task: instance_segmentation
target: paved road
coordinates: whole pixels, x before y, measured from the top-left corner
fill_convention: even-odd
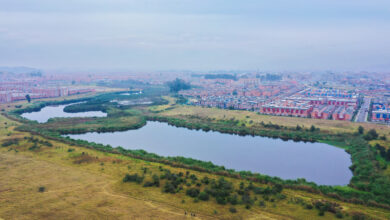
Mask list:
[[[367,117],[369,112],[368,112],[370,107],[371,99],[372,98],[365,97],[363,100],[363,102],[359,111],[356,117],[356,122],[365,122],[367,121]]]

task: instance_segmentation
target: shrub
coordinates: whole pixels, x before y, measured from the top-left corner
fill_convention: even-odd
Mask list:
[[[351,212],[352,219],[355,220],[363,220],[367,219],[366,215],[362,213],[358,212],[353,212],[352,214]]]
[[[190,178],[191,180],[196,181],[197,179],[196,175],[192,174],[191,173]]]
[[[176,187],[170,182],[166,182],[163,189],[163,192],[168,193],[176,193]]]
[[[2,142],[2,147],[7,147],[13,145],[17,145],[19,143],[19,139],[10,139],[12,140],[8,140],[3,143]]]
[[[201,192],[199,195],[199,199],[203,201],[208,201],[209,199],[209,195],[205,192]]]
[[[311,209],[314,207],[310,204],[306,204],[305,207],[305,208],[310,210]]]
[[[146,181],[143,186],[146,187],[150,187],[154,186],[154,183],[150,181]]]
[[[160,181],[158,176],[154,174],[152,177],[154,186],[159,187],[160,185]]]
[[[343,218],[343,214],[340,212],[338,212],[334,215],[338,218]]]
[[[215,198],[217,199],[216,200],[218,204],[225,205],[227,202],[225,197],[219,196]]]
[[[364,132],[364,128],[361,126],[358,127],[358,132],[359,134],[363,134]]]
[[[265,201],[264,200],[260,200],[259,203],[260,208],[261,207],[265,207]]]
[[[235,193],[234,195],[228,197],[228,201],[233,205],[239,204],[238,203],[238,197]]]
[[[139,184],[142,183],[142,182],[144,178],[145,177],[140,176],[137,174],[129,175],[131,174],[126,174],[124,178],[123,177],[123,182],[135,182]]]
[[[199,189],[195,188],[191,188],[186,190],[186,195],[187,195],[194,198],[198,196],[199,194]]]
[[[378,138],[378,134],[375,129],[370,129],[364,137],[364,139],[369,140],[367,141],[372,140],[373,140]]]
[[[236,213],[237,211],[235,207],[230,207],[229,210],[231,213]]]
[[[210,181],[208,177],[206,176],[200,181],[203,183],[207,185],[208,185]]]
[[[45,191],[45,187],[43,186],[41,186],[38,188],[38,192],[44,192]]]

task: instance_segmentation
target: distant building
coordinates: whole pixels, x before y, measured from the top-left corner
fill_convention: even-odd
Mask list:
[[[309,117],[310,114],[313,108],[308,102],[296,102],[288,100],[282,100],[282,101],[270,103],[270,104],[263,105],[260,110],[260,113],[264,114],[275,115],[287,116],[304,117]]]
[[[4,91],[0,91],[0,103],[7,103],[12,101],[12,96],[10,92]]]
[[[378,99],[374,99],[372,103],[372,115],[371,120],[375,122],[388,122],[390,119],[390,103],[388,99],[386,98],[376,98]]]

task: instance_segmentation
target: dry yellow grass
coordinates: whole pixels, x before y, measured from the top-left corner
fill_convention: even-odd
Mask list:
[[[0,215],[6,219],[183,219],[183,211],[162,204],[158,204],[135,197],[124,195],[114,192],[110,189],[112,182],[118,181],[106,176],[98,175],[76,168],[37,159],[32,157],[14,153],[15,154],[2,152],[0,155],[1,164],[0,165],[0,182],[2,183],[0,187],[0,193],[2,200],[2,204],[0,208]],[[37,192],[40,186],[45,186],[45,192]]]

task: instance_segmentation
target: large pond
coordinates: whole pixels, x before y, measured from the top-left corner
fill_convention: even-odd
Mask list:
[[[342,149],[327,144],[319,143],[310,143],[287,141],[262,137],[243,136],[224,134],[217,132],[208,132],[192,130],[185,128],[178,128],[165,123],[155,122],[148,122],[146,126],[136,130],[125,131],[109,133],[88,133],[68,136],[74,139],[80,139],[103,144],[108,144],[115,147],[120,146],[127,149],[143,149],[150,152],[165,156],[180,156],[189,157],[205,161],[210,161],[218,165],[222,165],[230,169],[234,169],[238,171],[248,171],[280,177],[284,179],[291,179],[304,178],[309,181],[324,185],[344,185],[348,184],[352,176],[349,166],[351,165],[350,155]]]
[[[30,120],[34,120],[40,122],[38,123],[43,123],[47,122],[50,118],[61,117],[65,118],[72,117],[106,117],[107,115],[106,113],[99,111],[92,111],[76,113],[68,113],[63,111],[66,106],[71,105],[72,104],[67,105],[47,106],[41,109],[40,111],[28,113],[23,113],[21,116]]]

